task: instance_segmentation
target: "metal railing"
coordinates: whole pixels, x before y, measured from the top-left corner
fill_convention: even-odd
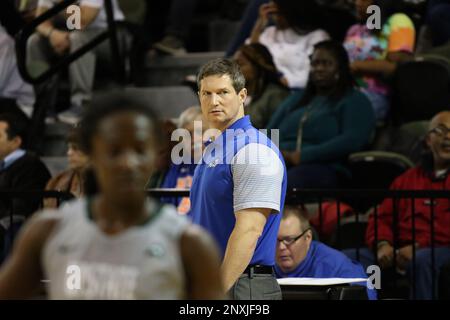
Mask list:
[[[342,224],[341,209],[343,203],[349,204],[356,203],[360,200],[372,200],[372,211],[374,222],[374,233],[375,237],[374,244],[378,243],[379,226],[378,225],[379,217],[378,206],[383,199],[392,199],[392,211],[393,213],[392,226],[394,254],[393,261],[393,269],[395,270],[397,266],[396,258],[398,249],[400,245],[399,238],[399,222],[398,201],[405,199],[412,201],[411,206],[411,242],[416,244],[417,233],[416,229],[415,200],[420,199],[428,199],[430,203],[430,219],[429,223],[431,259],[431,273],[432,277],[431,286],[432,294],[434,300],[436,289],[435,256],[436,241],[435,240],[435,206],[434,204],[437,199],[443,199],[450,200],[450,191],[405,190],[358,190],[354,189],[348,190],[341,189],[331,190],[297,190],[295,189],[288,192],[286,198],[286,204],[305,204],[305,202],[318,204],[318,218],[319,222],[318,231],[320,235],[324,222],[324,214],[322,208],[322,204],[326,201],[335,201],[337,209],[336,214],[335,242],[331,245],[337,249],[343,249],[341,245],[341,240],[343,236],[341,233]],[[189,196],[189,190],[153,189],[149,189],[148,194],[154,197],[185,197]],[[412,279],[416,279],[416,248],[413,244],[412,249],[412,254],[411,275]],[[356,242],[354,248],[356,251],[356,259],[360,262],[360,250],[365,247],[360,245],[366,240],[360,238],[361,242]],[[359,217],[364,214],[354,210],[354,224],[366,224]],[[416,285],[415,281],[411,281],[411,286],[412,298],[416,299]],[[394,272],[393,287],[397,288],[397,282],[400,276]],[[375,264],[378,265],[377,251],[373,249]]]
[[[44,207],[44,200],[50,198],[56,200],[55,206],[59,206],[63,201],[67,201],[74,198],[73,194],[66,192],[34,190],[27,191],[19,190],[21,191],[13,190],[0,190],[0,199],[2,211],[0,214],[0,220],[5,219],[9,219],[6,222],[7,227],[3,227],[4,233],[1,240],[3,247],[0,247],[0,260],[6,256],[9,253],[10,247],[5,246],[4,243],[6,239],[11,246],[15,237],[14,228],[16,224],[20,224],[36,211]],[[30,212],[21,212],[24,210],[21,210],[20,215],[16,215],[15,208],[15,200],[20,200],[21,204],[28,202]]]
[[[322,204],[325,199],[331,199],[335,201],[337,205],[336,216],[337,220],[335,232],[336,238],[334,245],[337,249],[343,249],[340,245],[342,236],[341,231],[341,217],[342,213],[340,207],[342,203],[351,203],[356,200],[367,199],[392,199],[392,227],[393,241],[392,245],[394,249],[393,265],[393,269],[397,270],[397,251],[400,247],[399,231],[399,210],[398,206],[400,200],[406,200],[411,201],[410,209],[411,211],[411,244],[415,244],[417,239],[416,216],[415,203],[417,199],[429,200],[430,212],[429,228],[431,257],[430,255],[431,275],[431,289],[434,300],[436,289],[435,256],[436,243],[435,234],[435,204],[437,199],[443,199],[450,200],[450,191],[444,190],[440,191],[434,190],[430,191],[426,190],[293,190],[289,194],[286,200],[289,203],[305,203],[301,200],[307,198],[309,203],[313,200],[319,204],[319,234],[323,223],[323,219]],[[379,212],[378,201],[374,201],[372,208],[374,233],[374,244],[377,244],[379,239]],[[411,279],[416,279],[416,246],[412,245]],[[356,259],[360,262],[360,245],[357,241],[355,245],[356,253]],[[416,298],[416,282],[411,280],[412,298]],[[360,215],[365,214],[355,211],[354,214],[355,217],[354,224],[363,223],[359,221]],[[374,262],[378,265],[377,249],[373,248]],[[398,274],[394,272],[394,287],[397,287]]]
[[[87,52],[91,50],[106,40],[110,39],[110,46],[113,64],[117,79],[120,83],[124,81],[124,72],[123,59],[121,59],[112,4],[111,0],[105,0],[104,2],[107,18],[108,26],[106,30],[98,35],[86,44],[74,52],[64,56],[43,73],[37,77],[33,77],[29,72],[27,66],[27,43],[29,38],[36,30],[39,25],[47,20],[53,18],[78,0],[63,0],[39,16],[23,27],[16,36],[16,52],[18,67],[20,73],[24,80],[32,84],[37,84],[46,80],[64,68]]]
[[[104,3],[107,19],[107,29],[98,35],[83,46],[75,51],[62,57],[41,74],[36,76],[31,75],[28,69],[27,62],[27,43],[30,36],[35,32],[37,27],[45,21],[54,17],[71,5],[77,0],[63,0],[27,24],[17,33],[15,38],[16,50],[17,64],[19,72],[24,80],[34,85],[47,83],[50,78],[65,68],[71,63],[100,44],[104,41],[109,39],[112,62],[112,69],[115,74],[116,80],[119,84],[124,84],[126,80],[124,60],[120,53],[119,46],[116,23],[114,17],[112,2],[111,0],[105,0]],[[27,146],[29,150],[38,151],[39,142],[44,131],[45,119],[48,109],[54,104],[55,98],[50,98],[46,96],[46,91],[42,92],[38,92],[35,105],[33,109],[32,121],[29,132],[28,142]]]
[[[435,201],[438,199],[445,199],[450,201],[450,191],[402,190],[292,190],[287,194],[286,201],[287,204],[305,204],[305,199],[310,203],[314,203],[319,204],[318,208],[319,222],[318,230],[319,234],[323,225],[323,213],[321,209],[323,201],[336,201],[336,226],[335,230],[336,238],[334,245],[335,249],[343,249],[340,245],[343,236],[340,231],[343,226],[341,215],[341,204],[346,203],[350,203],[354,200],[361,199],[392,199],[392,207],[393,217],[392,221],[393,245],[394,249],[398,249],[400,245],[398,228],[399,224],[398,201],[407,199],[412,202],[410,207],[411,211],[411,243],[415,243],[417,238],[415,210],[415,200],[420,199],[424,199],[429,200],[430,213],[429,222],[431,261],[431,271],[432,279],[430,284],[433,299],[435,299],[436,285],[435,260],[435,250],[436,246],[435,231],[436,210]],[[73,197],[70,193],[51,191],[0,191],[0,200],[4,202],[12,201],[14,199],[40,199],[40,208],[43,204],[43,199],[48,198],[56,198],[58,203],[71,199]],[[148,195],[156,198],[165,197],[185,197],[189,196],[189,190],[157,189],[150,189],[146,191]],[[378,243],[378,210],[377,203],[375,203],[372,212],[374,216],[374,243]],[[416,271],[416,248],[412,245],[412,258],[411,271],[412,279],[415,279]],[[416,298],[415,281],[411,281],[411,285],[412,299]],[[365,223],[357,218],[361,213],[354,211],[355,217],[354,224]],[[358,241],[354,247],[357,252],[363,248]],[[397,287],[398,275],[395,275],[393,279],[394,287]],[[396,269],[396,251],[394,250],[393,268]],[[10,211],[10,225],[13,225],[13,216],[14,212]],[[376,251],[374,249],[374,254],[375,264],[378,264]],[[450,214],[449,210],[446,214]]]

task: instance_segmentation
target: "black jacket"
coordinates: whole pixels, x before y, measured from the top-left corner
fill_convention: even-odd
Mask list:
[[[8,216],[11,212],[15,215],[28,217],[38,209],[41,199],[37,198],[18,198],[12,199],[2,194],[1,191],[23,191],[27,190],[34,191],[38,190],[42,192],[51,176],[49,171],[43,162],[38,157],[26,151],[25,155],[14,162],[8,167],[0,172],[0,219]]]

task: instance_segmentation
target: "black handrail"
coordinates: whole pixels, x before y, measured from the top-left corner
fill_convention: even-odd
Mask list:
[[[107,17],[108,29],[100,34],[76,51],[63,57],[42,74],[34,78],[28,71],[26,62],[27,50],[27,43],[28,39],[35,31],[38,25],[59,13],[78,0],[64,0],[39,16],[23,27],[16,36],[16,52],[18,69],[24,80],[32,84],[36,84],[41,83],[49,78],[78,58],[95,47],[108,38],[110,39],[112,59],[116,67],[117,79],[120,84],[124,81],[124,70],[123,63],[120,56],[115,23],[113,13],[111,0],[105,0],[105,6]]]
[[[435,199],[450,199],[450,190],[397,190],[375,189],[368,190],[348,189],[328,189],[324,190],[314,189],[303,190],[297,189],[292,189],[287,192],[286,203],[295,204],[318,202],[320,204],[328,199],[333,199],[337,201],[337,246],[339,249],[339,231],[341,224],[340,216],[341,202],[343,199],[356,198],[370,198],[383,199],[388,198],[392,199],[393,213],[393,221],[392,225],[394,240],[393,247],[398,249],[399,245],[399,236],[398,205],[397,201],[400,199],[411,199],[412,203],[412,243],[415,244],[417,236],[416,231],[415,202],[418,199],[429,199],[431,211],[430,222],[430,243],[431,255],[430,259],[431,271],[431,287],[433,300],[436,298],[435,293],[436,286],[435,253],[436,240],[435,237]],[[189,190],[169,189],[147,189],[148,196],[159,197],[185,197],[189,196]],[[415,299],[417,286],[415,281],[417,272],[416,261],[416,248],[413,244],[412,275],[412,298]],[[379,214],[377,204],[375,204],[373,213],[374,215],[374,231],[375,239],[374,243],[378,243],[378,218]],[[319,204],[319,229],[323,228],[322,206]],[[398,275],[395,274],[392,279],[395,289],[397,286],[397,281]],[[374,253],[375,264],[379,265],[376,250]],[[356,252],[357,259],[359,262],[359,245],[357,245]],[[359,212],[356,212],[356,223],[361,223],[358,218]],[[397,266],[396,259],[394,258],[394,270]],[[398,254],[395,249],[394,251],[394,257]]]
[[[146,189],[147,193],[148,196],[157,197],[189,197],[190,193],[189,189],[185,189],[179,190],[181,189],[161,188],[154,188],[150,189]]]
[[[32,197],[45,198],[59,198],[62,200],[69,200],[74,197],[72,193],[66,192],[54,191],[32,190],[11,190],[13,189],[4,190],[0,189],[0,198],[28,198]]]
[[[309,200],[312,198],[322,199],[329,198],[391,198],[395,199],[400,198],[411,198],[409,197],[435,199],[444,198],[450,198],[450,190],[396,190],[374,189],[305,189],[292,189],[287,192],[286,201],[302,201],[303,197]],[[146,190],[148,194],[156,197],[188,197],[190,193],[188,189],[156,188]],[[297,196],[302,196],[298,198]]]

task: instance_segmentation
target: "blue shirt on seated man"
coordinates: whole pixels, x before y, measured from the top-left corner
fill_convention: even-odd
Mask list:
[[[291,206],[285,206],[285,207],[278,234],[275,271],[277,278],[297,277],[316,278],[367,278],[367,275],[359,263],[348,258],[342,253],[317,241],[313,241],[312,231],[308,221],[299,207]],[[375,289],[367,289],[369,300],[374,300],[377,298]],[[356,283],[359,285],[366,285],[366,283]]]

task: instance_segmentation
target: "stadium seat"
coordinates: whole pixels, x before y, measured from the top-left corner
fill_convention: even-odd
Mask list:
[[[350,155],[349,160],[349,165],[352,175],[351,187],[355,189],[387,189],[396,177],[403,173],[414,166],[413,162],[404,156],[398,153],[382,151],[370,151],[366,152],[361,152]],[[383,199],[372,198],[370,199],[359,198],[361,199],[346,199],[345,201],[353,207],[358,212],[364,213],[379,202]]]
[[[178,118],[179,114],[188,107],[199,104],[197,95],[187,86],[169,86],[165,87],[129,88],[126,90],[139,96],[145,98],[145,99],[153,109],[158,111],[159,116],[166,119]]]
[[[329,242],[331,246],[339,250],[343,250],[351,248],[362,248],[366,247],[365,240],[365,235],[367,227],[368,221],[368,214],[358,214],[358,220],[355,215],[343,218],[340,222],[339,228],[336,228],[331,237]]]
[[[424,120],[428,120],[441,111],[446,110],[450,110],[450,66],[446,61],[437,59],[425,59],[408,62],[399,65],[393,80],[393,96],[392,113],[394,124],[399,125],[410,122]]]
[[[362,286],[358,286],[357,285],[353,286],[343,286],[333,287],[329,289],[328,288],[328,292],[329,300],[368,300],[367,292],[366,287]]]

